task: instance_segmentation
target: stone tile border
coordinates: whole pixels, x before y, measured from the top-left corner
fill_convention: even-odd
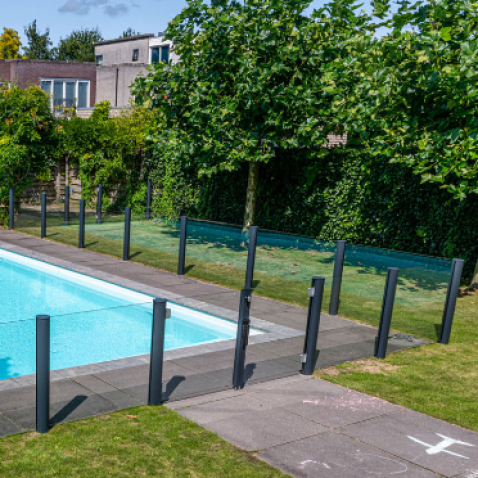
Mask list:
[[[238,323],[238,312],[201,301],[196,298],[190,298],[168,291],[143,284],[111,274],[80,265],[4,242],[0,240],[0,248],[15,253],[73,271],[151,296],[164,298],[172,302],[229,320]],[[69,368],[51,372],[51,381],[55,381],[90,374],[147,364],[149,363],[149,354],[125,358]],[[277,324],[255,317],[251,317],[251,323],[253,327],[264,332],[263,334],[251,336],[249,340],[249,345],[305,336],[305,332]],[[234,338],[218,342],[194,346],[164,352],[164,360],[171,360],[202,355],[209,353],[232,349],[236,346]],[[35,374],[0,380],[0,390],[14,389],[35,384]],[[213,285],[216,289],[220,288],[226,293],[237,293],[239,303],[239,292]],[[203,296],[213,296],[220,293],[214,292]]]

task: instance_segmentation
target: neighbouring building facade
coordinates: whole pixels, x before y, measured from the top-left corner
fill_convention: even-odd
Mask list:
[[[164,39],[164,34],[159,32],[158,36],[147,34],[99,42],[95,43],[95,53],[97,69],[97,84],[96,103],[103,101],[109,101],[112,106],[120,108],[129,106],[133,98],[130,91],[130,87],[136,77],[147,74],[147,66],[153,64],[161,62],[175,64],[180,58],[174,54],[171,41]]]
[[[0,60],[0,82],[16,83],[20,88],[25,89],[32,85],[37,85],[51,96],[51,107],[57,111],[61,111],[63,107],[82,109],[94,107],[96,96],[96,64],[91,62],[66,62],[42,60],[13,59],[9,60]]]

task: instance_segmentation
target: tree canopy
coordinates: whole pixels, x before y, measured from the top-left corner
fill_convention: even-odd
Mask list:
[[[33,59],[54,60],[56,57],[56,49],[52,47],[53,43],[50,39],[50,30],[48,27],[43,34],[38,29],[36,20],[35,20],[23,29],[28,40],[27,44],[24,48],[24,57],[28,59]]]
[[[9,28],[4,27],[3,32],[0,36],[0,59],[11,59],[22,58],[22,55],[20,53],[20,49],[22,45],[19,35],[17,31]]]
[[[367,17],[356,14],[353,0],[334,1],[326,8],[315,12],[312,19],[304,14],[310,0],[246,0],[244,4],[227,0],[217,0],[210,4],[202,0],[188,0],[188,6],[170,24],[166,32],[166,38],[174,40],[174,50],[182,59],[175,65],[158,64],[146,78],[138,78],[134,90],[141,102],[152,102],[166,119],[166,128],[155,137],[163,154],[186,163],[193,161],[198,164],[199,174],[209,175],[221,171],[233,171],[245,162],[250,164],[249,191],[244,224],[249,227],[254,221],[254,216],[259,164],[273,160],[277,149],[304,148],[324,154],[328,134],[344,131],[337,115],[337,97],[342,98],[356,80],[352,75],[341,75],[350,53],[343,44],[353,30],[358,38],[366,34],[365,25]],[[335,23],[330,20],[331,12],[335,17]]]
[[[93,43],[104,40],[98,28],[93,29],[82,29],[73,31],[70,35],[65,38],[60,39],[58,47],[58,60],[63,61],[86,62],[95,62],[94,46]]]

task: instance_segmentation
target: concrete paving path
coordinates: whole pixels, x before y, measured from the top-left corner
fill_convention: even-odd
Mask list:
[[[239,391],[227,391],[190,399],[173,402],[167,406],[236,445],[247,450],[256,452],[259,458],[296,477],[307,478],[323,477],[334,478],[396,477],[405,478],[430,478],[440,476],[459,478],[478,478],[478,434],[473,432],[364,394],[358,393],[322,380],[296,376],[249,386]]]

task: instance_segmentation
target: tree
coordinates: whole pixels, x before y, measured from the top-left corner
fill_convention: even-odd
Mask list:
[[[132,37],[140,35],[141,34],[130,27],[129,27],[124,31],[123,32],[120,38],[125,38]]]
[[[0,36],[0,59],[10,59],[23,58],[19,52],[22,45],[18,32],[15,30],[4,27],[3,32]]]
[[[60,39],[58,47],[58,60],[62,61],[85,62],[95,62],[94,42],[102,41],[103,38],[98,28],[90,29],[74,30],[68,37]]]
[[[50,39],[50,30],[48,27],[45,32],[41,33],[38,29],[36,20],[35,20],[26,27],[25,26],[24,32],[28,39],[28,43],[24,50],[24,56],[28,59],[36,59],[51,60],[56,58],[56,49],[50,47],[54,44]]]
[[[389,33],[373,44],[357,63],[364,74],[352,100],[356,109],[350,107],[348,125],[355,130],[355,138],[376,160],[400,163],[410,168],[426,182],[430,182],[449,191],[453,198],[464,200],[469,194],[478,194],[478,88],[478,5],[464,0],[431,0],[414,4],[404,1],[397,12],[382,23],[390,28]],[[460,225],[449,225],[458,239]],[[478,285],[478,262],[472,284]],[[390,14],[389,4],[384,4],[384,14]]]
[[[310,5],[310,0],[245,0],[244,4],[229,0],[215,0],[211,5],[201,0],[188,0],[188,5],[168,26],[165,37],[174,41],[174,50],[182,59],[175,65],[157,64],[146,78],[138,78],[133,89],[139,101],[152,104],[159,109],[158,122],[166,121],[166,127],[153,135],[164,161],[172,158],[186,166],[197,165],[199,174],[209,176],[220,171],[231,171],[239,168],[242,163],[249,163],[247,195],[244,219],[244,230],[255,223],[260,164],[274,160],[277,150],[303,148],[318,157],[327,156],[327,134],[341,132],[343,126],[339,122],[337,113],[344,105],[343,99],[354,80],[348,75],[346,62],[352,51],[345,44],[355,30],[357,37],[366,38],[367,16],[355,16],[354,0],[333,1],[325,8],[315,12],[312,18],[304,16],[304,11]]]
[[[25,188],[32,184],[33,171],[39,179],[49,179],[50,173],[50,167],[54,165],[58,154],[57,137],[54,120],[50,108],[50,99],[40,88],[33,86],[23,90],[11,84],[10,88],[0,88],[0,202],[5,212],[8,202],[9,188],[14,187],[16,196],[20,197]]]

